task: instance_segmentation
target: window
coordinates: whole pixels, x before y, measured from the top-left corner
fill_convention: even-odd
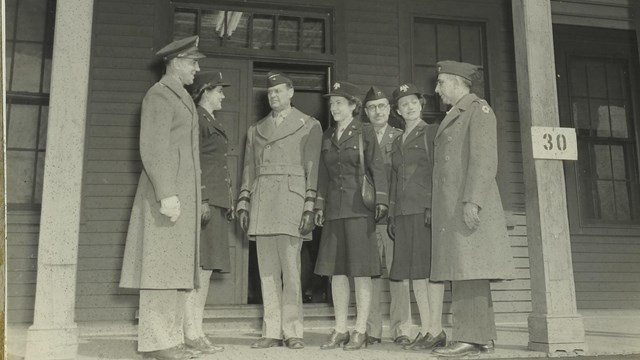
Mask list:
[[[638,186],[638,176],[635,134],[631,104],[628,63],[622,59],[605,59],[590,57],[575,56],[568,58],[569,77],[568,84],[571,122],[576,129],[578,141],[578,158],[575,168],[580,218],[584,224],[619,224],[640,223],[640,190]]]
[[[45,155],[51,67],[56,0],[6,0],[6,6],[6,93],[7,105],[7,202],[10,208],[37,208],[41,202]]]
[[[471,91],[480,97],[488,100],[488,89],[485,85],[486,45],[484,24],[480,23],[457,21],[450,21],[422,18],[414,18],[413,29],[412,62],[413,78],[417,86],[425,92],[426,105],[423,110],[423,118],[430,123],[441,120],[447,110],[447,106],[441,102],[440,98],[435,92],[435,87],[437,80],[437,73],[436,62],[444,60],[462,61],[479,66],[478,77],[473,83]]]
[[[228,8],[219,6],[207,7],[193,7],[189,5],[177,5],[174,14],[174,29],[173,34],[174,40],[197,34],[200,36],[201,43],[215,48],[240,49],[246,49],[265,52],[292,52],[312,54],[329,54],[328,37],[328,29],[332,18],[330,12],[318,12],[289,10],[285,11],[264,9],[265,10],[234,8]]]

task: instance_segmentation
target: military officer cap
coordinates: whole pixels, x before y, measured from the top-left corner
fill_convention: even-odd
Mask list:
[[[206,56],[198,51],[198,45],[199,37],[196,35],[193,36],[174,41],[164,47],[157,52],[156,55],[163,58],[165,60],[170,60],[174,58],[187,58],[196,59],[205,58]]]
[[[293,83],[291,79],[281,72],[269,72],[267,75],[267,88],[269,88],[282,84],[287,84],[292,87],[293,87]]]
[[[223,77],[221,71],[204,71],[196,74],[193,82],[192,89],[194,94],[198,94],[206,88],[212,88],[218,86],[226,87],[231,85],[223,80]]]
[[[422,92],[420,91],[416,85],[410,83],[406,83],[399,86],[399,87],[394,90],[392,94],[394,103],[397,103],[398,100],[403,97],[410,95],[415,95],[419,97],[417,98],[422,98],[423,96]]]
[[[340,96],[349,99],[357,99],[360,94],[361,96],[361,89],[357,86],[348,82],[344,82],[340,81],[342,82],[337,82],[333,84],[331,91],[322,96],[326,98],[333,96]]]
[[[475,65],[467,63],[448,60],[444,61],[441,61],[437,63],[438,74],[442,73],[456,75],[466,79],[472,81],[474,75],[479,68]]]
[[[364,101],[365,106],[367,102],[372,101],[383,99],[388,99],[386,95],[383,91],[378,88],[374,86],[372,86],[368,91],[366,95]]]

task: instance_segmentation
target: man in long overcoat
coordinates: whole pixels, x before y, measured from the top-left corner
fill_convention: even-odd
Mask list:
[[[452,280],[453,344],[433,351],[440,356],[460,356],[477,353],[497,339],[490,289],[490,280],[510,279],[514,277],[514,266],[500,197],[496,180],[497,168],[497,135],[495,114],[486,101],[470,93],[471,82],[477,70],[474,65],[450,61],[438,62],[438,83],[435,90],[440,96],[443,102],[452,106],[438,129],[434,143],[434,161],[432,207],[433,250],[431,280],[436,281]]]
[[[408,284],[401,281],[391,281],[387,279],[373,278],[372,301],[367,324],[368,343],[373,344],[381,341],[382,330],[381,289],[384,281],[389,282],[389,292],[391,297],[390,306],[390,329],[391,337],[397,345],[406,345],[411,342],[410,336],[411,325],[410,289]],[[387,176],[389,178],[391,170],[391,153],[394,140],[404,132],[400,129],[396,128],[388,124],[391,108],[388,98],[384,92],[373,85],[365,95],[364,106],[365,112],[374,129],[381,150]],[[385,260],[387,271],[391,271],[394,249],[394,242],[387,233],[387,219],[382,219],[376,225],[376,234],[380,258]]]
[[[204,56],[197,49],[198,36],[194,36],[173,42],[155,53],[165,61],[166,74],[149,89],[142,102],[140,137],[140,152],[143,168],[139,181],[131,214],[125,249],[120,283],[120,287],[140,289],[140,302],[138,332],[138,351],[157,359],[189,359],[194,353],[183,348],[183,320],[185,291],[197,287],[199,231],[200,227],[200,175],[198,125],[198,115],[194,102],[183,86],[193,83],[195,73],[199,70],[198,60]]]
[[[287,346],[292,349],[303,348],[303,321],[300,271],[302,240],[310,240],[313,227],[313,208],[316,196],[319,158],[322,133],[320,122],[291,106],[291,99],[294,93],[292,80],[280,73],[269,73],[267,77],[268,97],[272,112],[248,129],[242,181],[238,202],[238,219],[242,228],[256,244],[258,262],[261,281],[264,310],[263,321],[263,337],[252,345],[253,348],[267,348],[281,344],[283,337]]]

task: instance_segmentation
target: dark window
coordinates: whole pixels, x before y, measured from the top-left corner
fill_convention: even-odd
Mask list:
[[[423,118],[430,123],[441,120],[447,110],[447,106],[441,102],[440,98],[435,92],[437,73],[436,62],[444,60],[450,60],[466,62],[479,66],[478,76],[473,82],[471,91],[480,97],[489,100],[488,89],[485,85],[486,53],[486,40],[484,24],[480,23],[457,21],[451,21],[423,18],[414,18],[413,29],[413,39],[411,60],[413,73],[412,77],[416,83],[425,93],[426,104],[423,110]]]
[[[638,187],[638,176],[635,134],[631,104],[628,63],[622,59],[604,59],[591,57],[573,56],[568,58],[567,66],[569,70],[568,89],[572,125],[576,128],[578,141],[578,159],[575,167],[577,186],[579,213],[583,223],[618,224],[640,223],[640,195]]]
[[[10,208],[37,208],[41,202],[46,143],[47,123],[55,11],[56,0],[6,0],[6,27],[7,133],[6,155],[7,159],[7,202]]]
[[[316,12],[305,10],[277,10],[250,8],[228,8],[220,6],[208,6],[185,4],[180,4],[175,7],[173,39],[178,39],[197,34],[200,36],[201,42],[213,47],[248,49],[261,52],[292,52],[314,54],[327,54],[329,48],[327,44],[329,25],[333,18],[329,11]]]

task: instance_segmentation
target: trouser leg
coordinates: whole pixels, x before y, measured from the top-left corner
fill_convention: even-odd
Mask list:
[[[370,311],[368,317],[366,329],[369,336],[380,338],[382,337],[382,324],[381,294],[381,289],[384,281],[388,281],[388,279],[384,279],[381,277],[372,279],[371,302]],[[386,225],[376,225],[376,231],[377,243],[381,262],[383,259],[384,249],[384,245],[381,232],[384,231],[386,236]],[[387,266],[387,271],[390,271],[390,266]]]
[[[413,279],[412,283],[421,322],[421,328],[420,332],[424,335],[428,334],[429,328],[429,321],[430,323],[429,315],[430,311],[429,310],[429,299],[427,289],[426,279]]]
[[[292,337],[303,338],[303,317],[301,279],[301,250],[303,240],[300,238],[284,235],[278,239],[278,245],[279,257],[281,261],[283,274],[282,303],[282,308],[281,312],[282,316],[282,330],[285,340]]]
[[[183,326],[185,296],[184,291],[179,291],[174,289],[164,290],[154,290],[140,289],[140,296],[138,329],[138,351],[145,352],[160,350],[169,348],[182,344],[184,339]]]
[[[343,333],[347,331],[347,318],[350,293],[350,284],[347,276],[343,275],[334,275],[331,280],[332,290],[332,295],[336,322],[336,326],[335,330],[340,333]]]
[[[408,281],[395,281],[389,280],[389,288],[391,300],[390,303],[390,333],[392,338],[396,338],[403,335],[409,336],[411,334],[412,322],[411,308],[410,289],[410,285]],[[390,239],[386,231],[386,225],[384,231],[381,235],[384,246],[386,266],[389,272],[393,264],[394,250],[394,241]]]
[[[263,337],[279,339],[282,337],[281,311],[282,295],[282,283],[281,279],[282,271],[278,252],[276,238],[265,236],[263,237],[259,236],[256,240],[256,247],[262,291],[263,305],[263,329],[262,333]]]
[[[480,344],[487,344],[491,340],[495,340],[497,337],[494,314],[491,297],[490,284],[488,280],[467,280],[463,281],[452,281],[452,298],[453,330],[452,337],[454,341],[459,341]]]
[[[191,339],[196,339],[205,336],[202,326],[204,309],[208,293],[212,271],[199,268],[199,281],[200,287],[186,292],[185,297],[185,308],[184,333],[186,338]]]
[[[355,277],[354,279],[356,295],[356,307],[357,315],[355,327],[355,330],[361,333],[366,333],[367,320],[370,310],[372,298],[371,294],[372,280],[370,277]]]

